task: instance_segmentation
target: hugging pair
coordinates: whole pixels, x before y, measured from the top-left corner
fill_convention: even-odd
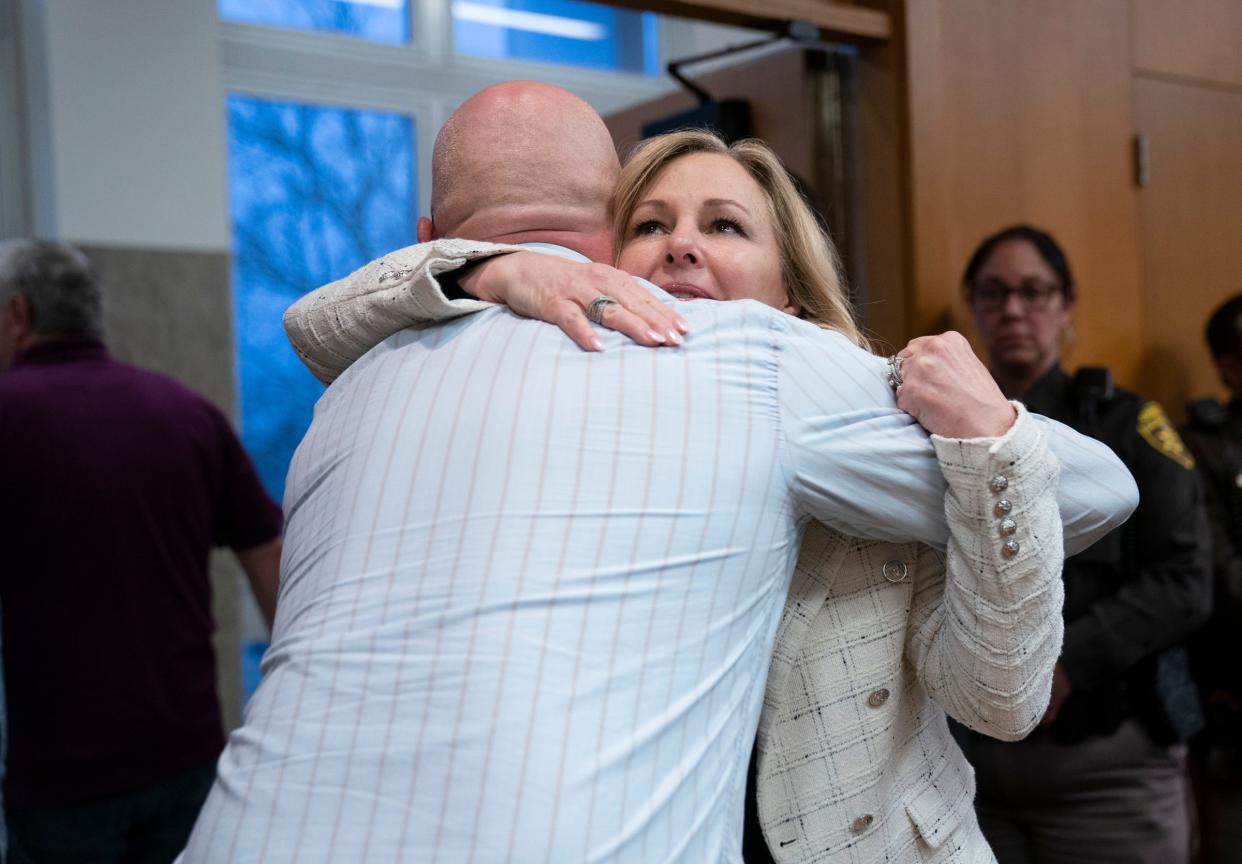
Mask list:
[[[433,158],[432,220],[419,220],[419,246],[393,252],[294,304],[285,323],[298,354],[329,387],[290,468],[282,589],[265,678],[227,750],[185,859],[295,860],[740,861],[748,757],[757,739],[757,821],[776,860],[991,861],[971,808],[972,773],[948,732],[945,713],[995,738],[1020,738],[1043,716],[1062,637],[1060,564],[1125,519],[1138,501],[1130,475],[1104,446],[1006,401],[960,335],[915,339],[891,365],[869,353],[850,313],[832,248],[770,150],[755,142],[727,147],[703,133],[675,133],[644,144],[621,170],[604,124],[580,99],[545,85],[514,81],[474,95],[444,125]],[[584,351],[555,329],[521,315],[556,322]]]

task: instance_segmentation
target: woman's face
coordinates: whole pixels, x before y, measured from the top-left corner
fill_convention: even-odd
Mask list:
[[[779,248],[766,194],[743,167],[726,155],[697,152],[674,160],[659,173],[639,201],[625,228],[625,239],[618,263],[620,269],[647,279],[681,300],[706,299],[724,300],[753,299],[795,315],[799,310],[790,300],[782,280]]]
[[[1064,295],[1057,275],[1041,256],[1034,245],[1024,239],[1012,239],[999,244],[979,270],[972,288],[972,309],[978,331],[985,344],[992,365],[1019,375],[1042,374],[1058,362],[1062,335],[1069,324],[1073,302]]]

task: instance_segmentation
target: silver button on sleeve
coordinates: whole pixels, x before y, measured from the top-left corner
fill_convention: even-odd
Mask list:
[[[1003,517],[1008,515],[1012,510],[1012,503],[1007,499],[1001,499],[994,505],[994,514],[998,517]]]
[[[1020,550],[1020,546],[1019,542],[1013,539],[1009,539],[1002,545],[1002,555],[1006,558],[1012,558],[1018,554]]]
[[[1005,518],[1000,524],[1000,531],[1003,536],[1011,536],[1017,532],[1017,524],[1013,519]]]
[[[1009,482],[1007,478],[1002,474],[997,474],[990,479],[989,483],[989,487],[993,493],[999,494],[1008,488]]]

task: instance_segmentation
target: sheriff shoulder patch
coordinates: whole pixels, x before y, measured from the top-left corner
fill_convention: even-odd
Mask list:
[[[1142,438],[1156,450],[1183,467],[1189,470],[1196,466],[1193,457],[1174,428],[1170,423],[1161,406],[1154,402],[1147,402],[1140,411],[1137,420],[1137,430]]]

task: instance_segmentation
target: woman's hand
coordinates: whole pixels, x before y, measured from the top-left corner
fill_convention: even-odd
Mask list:
[[[916,419],[929,433],[951,438],[999,437],[1009,430],[1016,418],[1016,411],[1003,394],[987,369],[975,355],[968,342],[960,333],[950,331],[940,335],[916,338],[896,355],[902,359],[900,369],[902,384],[896,389],[897,405]]]
[[[586,308],[603,294],[616,302],[604,307],[601,323],[645,346],[680,345],[688,328],[685,322],[670,306],[663,304],[629,275],[608,265],[578,262],[530,251],[520,251],[494,257],[477,265],[459,279],[459,286],[477,299],[508,305],[517,314],[554,324],[562,329],[574,342],[587,351],[602,351],[602,344],[586,316]]]

